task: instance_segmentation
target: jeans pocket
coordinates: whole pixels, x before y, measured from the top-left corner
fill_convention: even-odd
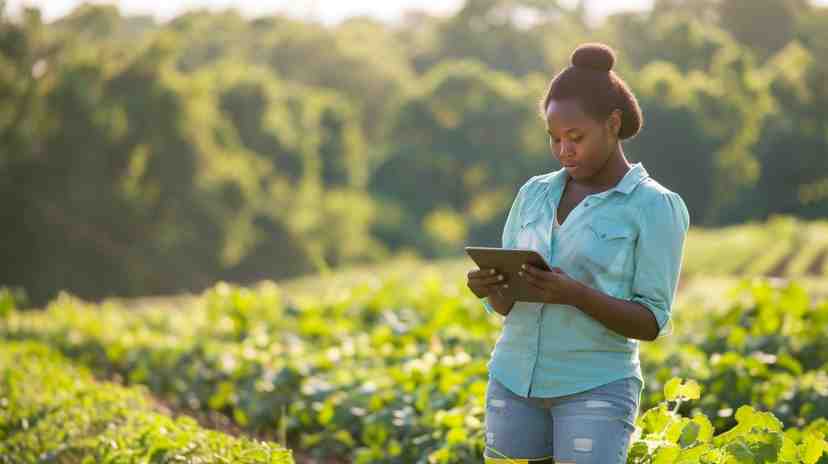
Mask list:
[[[509,393],[508,389],[493,377],[490,377],[487,389],[486,398],[486,413],[504,414],[506,411],[506,407]]]
[[[590,391],[591,398],[595,400],[610,402],[618,414],[628,426],[634,428],[636,419],[638,415],[640,384],[637,378],[633,377],[628,377],[613,381],[598,387]]]

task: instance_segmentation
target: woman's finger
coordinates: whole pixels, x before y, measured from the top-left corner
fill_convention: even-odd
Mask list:
[[[468,272],[467,277],[470,279],[474,278],[478,278],[495,275],[497,271],[492,268],[484,268],[480,269],[476,269]]]
[[[546,291],[546,287],[540,284],[540,283],[537,279],[531,280],[527,279],[527,283],[531,286],[538,289],[542,291]]]
[[[539,280],[537,277],[529,272],[525,271],[519,271],[518,275],[523,278],[529,281],[535,281]]]
[[[482,286],[487,285],[496,284],[500,282],[505,282],[505,277],[501,275],[494,275],[496,276],[491,276],[475,278],[471,278],[470,281],[472,281],[474,285]]]
[[[548,291],[550,287],[549,286],[549,281],[529,274],[524,272],[522,275],[526,281],[528,283],[534,287],[544,291]]]
[[[488,294],[502,290],[508,288],[508,284],[494,283],[496,284],[491,284],[478,286],[473,288],[483,293]]]
[[[536,277],[542,280],[550,280],[556,276],[556,272],[548,271],[543,270],[531,265],[523,265],[521,272],[524,274],[531,275]]]

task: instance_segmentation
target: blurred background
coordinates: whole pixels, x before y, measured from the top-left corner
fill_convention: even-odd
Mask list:
[[[583,41],[604,41],[619,53],[615,71],[629,83],[644,109],[643,132],[623,145],[630,161],[643,163],[652,176],[685,198],[694,227],[709,228],[760,221],[782,214],[806,221],[828,217],[828,2],[797,0],[666,0],[628,2],[523,0],[409,1],[358,2],[140,1],[85,3],[66,0],[0,1],[0,284],[26,294],[31,304],[41,305],[63,289],[88,299],[201,291],[221,279],[240,283],[293,277],[404,256],[431,258],[461,256],[463,244],[498,246],[505,216],[519,186],[531,176],[558,169],[536,109],[550,78],[569,62],[570,52]]]

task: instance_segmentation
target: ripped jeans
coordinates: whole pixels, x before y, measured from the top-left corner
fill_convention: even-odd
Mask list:
[[[551,398],[522,397],[512,392],[490,375],[486,396],[485,430],[486,434],[485,463],[522,464],[527,463],[588,464],[597,463],[606,464],[626,462],[630,439],[635,430],[635,420],[639,412],[640,398],[643,387],[639,379],[632,377],[620,379],[583,392]]]

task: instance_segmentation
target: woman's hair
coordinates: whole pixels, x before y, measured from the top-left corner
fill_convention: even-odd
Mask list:
[[[621,109],[621,126],[618,135],[619,139],[629,139],[638,133],[643,123],[643,117],[638,102],[624,81],[612,71],[615,60],[615,53],[609,46],[599,43],[585,43],[577,47],[571,55],[571,65],[560,71],[551,81],[545,96],[539,101],[541,118],[546,121],[546,113],[550,100],[577,99],[587,115],[600,122],[604,122],[615,109]]]

